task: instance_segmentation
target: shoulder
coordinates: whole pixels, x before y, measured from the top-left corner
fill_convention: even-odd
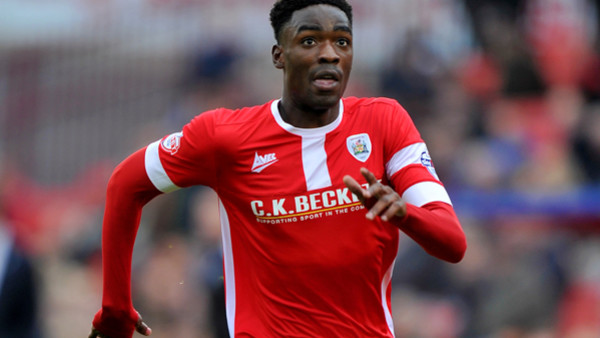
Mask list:
[[[382,97],[348,97],[344,99],[344,104],[349,107],[375,106],[388,107],[392,107],[396,108],[401,107],[399,103],[395,100],[390,98]]]
[[[385,116],[393,116],[398,117],[398,113],[404,118],[409,117],[405,109],[401,106],[399,102],[393,99],[384,97],[368,97],[364,98],[348,97],[343,99],[344,107],[344,112],[350,114],[356,113],[357,114],[362,114],[366,113],[372,116],[382,115]]]
[[[219,108],[207,111],[200,114],[195,117],[194,120],[211,120],[216,126],[220,125],[241,124],[252,122],[256,120],[270,115],[270,111],[271,101],[261,105],[246,107],[235,109],[223,108]]]

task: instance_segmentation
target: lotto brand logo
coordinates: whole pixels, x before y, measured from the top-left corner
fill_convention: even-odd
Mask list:
[[[253,165],[251,171],[255,173],[259,173],[268,167],[277,162],[278,162],[278,160],[275,153],[271,153],[264,155],[259,155],[256,151]]]

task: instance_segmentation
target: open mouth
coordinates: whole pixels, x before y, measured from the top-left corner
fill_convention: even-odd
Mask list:
[[[339,80],[340,76],[337,72],[330,70],[321,71],[316,74],[313,81],[314,85],[320,90],[326,91],[327,90],[331,90],[335,88],[339,84]]]

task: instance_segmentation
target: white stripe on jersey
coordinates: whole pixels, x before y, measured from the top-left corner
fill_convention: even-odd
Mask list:
[[[302,137],[302,159],[307,188],[308,191],[314,190],[331,186],[332,185],[327,163],[327,154],[325,148],[325,135],[317,137]]]
[[[146,148],[145,155],[145,166],[146,172],[150,180],[159,191],[166,193],[174,191],[180,188],[174,184],[168,176],[160,160],[159,153],[159,149],[161,140],[152,143]]]
[[[235,281],[233,256],[230,229],[230,225],[227,213],[221,201],[219,199],[219,210],[221,227],[222,231],[223,255],[224,272],[226,293],[225,297],[226,303],[226,315],[230,337],[234,337],[235,329],[236,298]]]
[[[420,207],[428,203],[438,201],[446,203],[452,205],[450,198],[445,189],[441,184],[434,182],[428,181],[424,181],[426,182],[421,182],[414,185],[405,190],[402,197],[406,202],[414,205]]]
[[[395,259],[386,272],[383,278],[381,286],[381,294],[382,304],[387,324],[391,334],[395,337],[395,331],[393,322],[393,318],[390,310],[388,306],[387,291],[389,285],[390,287],[390,282],[392,278],[394,266],[395,266]]]
[[[326,135],[339,126],[343,118],[344,108],[342,99],[340,100],[338,117],[334,121],[327,125],[316,128],[302,128],[296,127],[284,121],[281,116],[278,107],[279,100],[274,100],[271,105],[271,111],[277,123],[285,130],[302,138],[302,153],[303,167],[308,191],[328,187],[332,185],[327,163],[327,154],[325,148]]]
[[[405,167],[409,165],[416,164],[422,164],[421,159],[423,153],[428,151],[425,143],[422,142],[413,144],[402,149],[395,154],[386,165],[386,172],[389,178],[390,178],[396,173]]]
[[[452,205],[450,198],[445,189],[440,183],[430,181],[426,181],[415,184],[407,189],[403,193],[402,198],[407,202],[420,207],[428,203],[438,201]],[[423,165],[422,160],[423,154],[428,152],[425,142],[419,142],[408,146],[402,149],[395,154],[386,165],[386,172],[389,178],[402,169],[410,165],[417,164]],[[432,175],[435,179],[440,181],[433,173]]]

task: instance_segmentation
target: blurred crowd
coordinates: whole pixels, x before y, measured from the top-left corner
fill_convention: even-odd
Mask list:
[[[449,192],[469,240],[465,260],[454,266],[432,259],[408,239],[403,237],[394,272],[393,305],[396,337],[433,337],[579,338],[600,337],[600,1],[590,0],[381,0],[355,3],[356,64],[347,95],[386,96],[397,99],[411,115],[430,150],[438,173]],[[22,62],[3,64],[0,50],[0,98],[6,98],[9,114],[0,113],[2,123],[0,173],[0,337],[85,337],[101,298],[100,236],[105,184],[112,169],[125,155],[180,127],[199,112],[220,106],[235,107],[259,104],[280,95],[280,75],[269,63],[270,40],[253,23],[265,24],[271,1],[256,1],[257,6],[234,1],[151,0],[153,11],[185,12],[189,6],[211,14],[204,17],[212,30],[195,38],[198,43],[163,67],[177,69],[168,81],[167,104],[143,120],[117,115],[115,124],[136,127],[101,138],[115,147],[105,155],[98,145],[86,161],[85,169],[53,183],[35,174],[44,168],[18,150],[32,143],[12,142],[27,130],[28,122],[9,113],[38,109],[34,102],[14,100],[10,82],[26,81],[17,76]],[[213,191],[199,186],[156,198],[145,209],[134,256],[133,279],[134,303],[158,337],[226,337],[223,279],[217,199]],[[48,87],[47,74],[36,74],[35,82]],[[151,87],[145,101],[162,94]],[[68,96],[78,96],[78,86],[70,86]],[[245,19],[232,22],[226,19],[232,13]],[[92,129],[102,127],[101,120],[91,119]],[[127,105],[119,100],[105,111]],[[46,157],[59,144],[40,152]],[[250,40],[253,33],[269,43]],[[36,117],[41,129],[44,119]]]

